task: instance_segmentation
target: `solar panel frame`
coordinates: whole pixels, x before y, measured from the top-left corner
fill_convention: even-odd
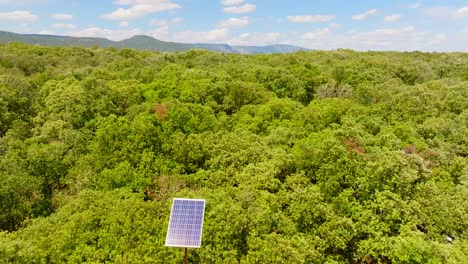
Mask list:
[[[195,248],[199,248],[201,244],[202,235],[206,202],[204,199],[174,198],[172,204],[166,237],[165,246],[172,247]]]

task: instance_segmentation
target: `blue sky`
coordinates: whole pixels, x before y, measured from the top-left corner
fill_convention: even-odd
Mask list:
[[[437,0],[410,1],[396,0],[390,1],[300,0],[107,0],[0,0],[0,30],[22,33],[38,33],[77,36],[102,37],[117,40],[128,38],[134,35],[143,34],[167,41],[217,43],[227,43],[233,45],[263,45],[280,43],[303,46],[308,48],[325,50],[341,48],[348,48],[358,50],[411,50],[434,51],[468,51],[468,0],[458,0],[436,1]]]

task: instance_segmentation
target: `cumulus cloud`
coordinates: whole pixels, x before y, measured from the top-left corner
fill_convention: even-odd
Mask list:
[[[249,25],[249,18],[246,16],[245,16],[241,18],[230,18],[226,20],[219,22],[217,25],[218,28],[240,28]]]
[[[63,29],[72,30],[77,28],[77,26],[73,24],[57,23],[53,24],[52,23],[52,27],[58,29]]]
[[[420,2],[417,2],[412,4],[408,7],[412,9],[417,9],[423,6],[422,5]]]
[[[357,32],[352,36],[350,37],[351,45],[362,50],[399,50],[401,51],[429,49],[428,45],[433,36],[425,32],[419,32],[413,25],[401,28],[379,29],[367,32]]]
[[[381,47],[391,47],[393,42],[405,42],[410,40],[412,38],[408,38],[408,36],[412,35],[416,36],[418,33],[413,25],[408,27],[392,29],[378,29],[374,31],[358,33],[356,36],[356,39],[365,44],[370,46]]]
[[[320,29],[313,31],[304,33],[301,37],[301,39],[306,40],[312,40],[317,41],[322,39],[327,36],[331,33],[331,30],[328,28],[322,28],[324,29]]]
[[[251,4],[244,4],[246,5],[238,6],[232,6],[226,7],[224,8],[224,12],[228,13],[237,14],[250,13],[255,11],[256,7],[255,5]]]
[[[258,46],[276,44],[280,38],[281,34],[277,32],[269,32],[267,33],[243,33],[228,40],[227,43],[231,45],[240,46],[254,46],[252,45]]]
[[[147,34],[159,39],[184,43],[204,43],[219,44],[242,45],[265,45],[277,43],[281,35],[281,34],[277,32],[255,33],[251,33],[249,32],[238,35],[233,35],[230,29],[227,25],[223,25],[223,27],[218,27],[208,31],[190,31],[176,32],[168,32],[168,27],[163,26],[157,29],[147,32]],[[231,24],[231,27],[236,27],[232,25],[240,26],[240,23],[235,23]],[[221,26],[221,22],[218,26]]]
[[[147,33],[150,35],[159,39],[184,43],[201,43],[222,44],[226,44],[239,46],[252,45],[263,45],[276,44],[282,35],[277,32],[255,33],[251,33],[249,32],[238,35],[233,35],[229,28],[224,27],[222,28],[217,28],[207,31],[190,31],[168,33],[167,28],[160,28]]]
[[[127,21],[123,21],[119,23],[120,28],[121,27],[125,27],[123,28],[129,27],[129,22]]]
[[[361,14],[357,14],[352,16],[352,19],[358,21],[364,20],[370,16],[374,15],[379,11],[376,9],[373,9],[369,10]]]
[[[146,35],[150,36],[159,40],[167,41],[171,41],[172,40],[169,32],[169,27],[165,26],[154,29],[153,29],[145,33]]]
[[[331,47],[336,47],[333,45],[338,45],[337,41],[340,35],[334,36],[331,28],[326,27],[306,32],[299,36],[299,39],[297,43],[294,44],[298,45],[308,47],[316,49],[331,49]]]
[[[219,28],[208,31],[200,32],[193,31],[189,31],[179,32],[173,35],[173,40],[182,42],[187,43],[222,43],[226,41],[229,35],[229,29],[225,28]]]
[[[53,19],[58,20],[69,20],[73,19],[73,15],[69,14],[61,13],[57,13],[59,14],[53,14],[52,17]]]
[[[243,2],[245,1],[243,0],[223,0],[220,2],[224,5],[230,6],[233,5],[238,5],[242,3]]]
[[[146,33],[148,35],[161,40],[171,41],[173,40],[169,31],[170,26],[179,23],[183,21],[183,19],[179,17],[175,17],[177,18],[167,19],[153,19],[148,23],[151,28],[152,26],[152,29]]]
[[[31,13],[32,12],[21,10],[17,10],[19,11],[5,12],[0,12],[0,20],[15,21],[24,22],[28,23],[29,22],[33,22],[37,20],[38,16]]]
[[[122,30],[117,30],[107,29],[96,27],[91,27],[81,30],[71,31],[66,34],[70,36],[81,37],[98,37],[107,38],[113,40],[120,40],[127,39],[133,36],[143,34],[143,33],[140,29]]]
[[[435,45],[439,45],[445,42],[447,39],[448,38],[446,34],[442,33],[441,34],[437,34],[430,43],[431,44]]]
[[[345,33],[335,33],[330,27],[308,32],[302,35],[295,44],[298,44],[307,48],[327,50],[342,48],[347,48],[364,51],[367,50],[385,50],[408,51],[416,50],[429,51],[440,50],[441,44],[449,40],[448,36],[444,34],[430,34],[429,32],[421,31],[412,26],[397,28],[384,28],[368,31],[349,30]]]
[[[115,3],[119,5],[127,5],[131,7],[127,8],[119,8],[111,13],[100,16],[105,19],[118,20],[129,20],[134,19],[150,14],[165,11],[181,8],[179,4],[175,3],[170,0],[117,0]]]
[[[330,23],[329,27],[335,29],[340,27],[341,25],[337,23],[333,22],[331,23]]]
[[[168,19],[164,19],[158,20],[160,19],[154,19],[150,20],[149,25],[152,26],[157,26],[161,27],[164,26],[168,26],[179,23],[183,21],[183,19],[179,17],[175,17],[177,18]]]
[[[332,15],[303,15],[301,16],[288,16],[287,18],[290,22],[297,23],[306,23],[323,22],[327,22],[332,20],[336,17]]]
[[[387,22],[395,22],[400,20],[401,19],[401,15],[399,14],[391,14],[393,15],[385,16],[384,21]]]
[[[456,12],[456,16],[462,18],[468,18],[468,6],[464,6],[466,7],[463,7],[457,10]]]
[[[442,20],[452,19],[458,17],[458,14],[457,14],[459,10],[449,7],[440,6],[436,6],[436,7],[425,8],[423,13],[427,16],[431,17],[433,19],[444,19]]]

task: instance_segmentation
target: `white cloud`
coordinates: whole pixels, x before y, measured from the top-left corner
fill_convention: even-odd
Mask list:
[[[448,40],[448,36],[428,34],[430,33],[418,30],[412,26],[398,28],[386,28],[369,31],[364,31],[350,30],[345,33],[335,33],[329,28],[320,29],[303,34],[295,44],[308,48],[327,50],[342,48],[346,48],[363,51],[370,50],[388,50],[405,51],[420,50],[427,51],[440,50],[441,46],[430,40],[437,39],[439,42]]]
[[[163,26],[156,29],[151,30],[145,33],[146,35],[150,36],[159,40],[171,41],[172,40],[169,33],[169,27],[167,26]]]
[[[56,23],[51,26],[54,28],[59,29],[63,29],[72,30],[77,28],[77,26],[73,24]]]
[[[407,27],[395,29],[378,29],[372,32],[370,36],[374,35],[377,36],[395,36],[400,35],[403,33],[413,33],[416,31],[415,27],[411,26],[409,26]]]
[[[306,40],[312,40],[317,41],[322,39],[327,36],[331,33],[331,30],[328,28],[322,28],[324,29],[320,29],[313,31],[304,33],[301,37],[301,39]]]
[[[204,32],[185,31],[174,34],[172,40],[187,43],[225,43],[229,35],[229,29],[225,28],[219,28],[208,31]]]
[[[238,36],[236,36],[228,40],[226,43],[237,46],[258,46],[276,44],[281,35],[280,33],[276,32],[270,32],[266,33],[244,33]]]
[[[341,25],[337,23],[333,22],[329,24],[329,27],[335,29],[340,27]]]
[[[468,28],[465,28],[462,32],[466,34],[468,34]]]
[[[332,15],[304,15],[302,16],[288,16],[287,18],[290,22],[297,23],[306,23],[323,22],[327,22],[332,20],[336,17]]]
[[[300,36],[298,42],[293,44],[301,46],[306,47],[317,49],[327,49],[336,48],[335,45],[339,46],[338,42],[340,42],[338,39],[338,34],[335,38],[332,31],[329,27],[325,27],[327,28],[322,28],[311,31],[305,33]]]
[[[149,25],[152,26],[157,26],[161,27],[164,26],[168,26],[170,25],[179,23],[183,21],[183,19],[179,17],[175,17],[177,18],[168,19],[164,19],[162,20],[154,19],[150,20]]]
[[[425,15],[430,17],[433,19],[444,19],[442,20],[452,19],[457,16],[457,10],[453,8],[447,7],[440,6],[436,7],[432,7],[424,9],[424,13]]]
[[[417,31],[415,27],[411,26],[402,28],[384,29],[378,29],[373,31],[367,32],[358,32],[354,34],[351,38],[353,42],[354,46],[360,46],[363,48],[373,50],[416,50],[420,49],[425,44],[426,40],[426,33],[421,32]]]
[[[129,5],[129,8],[119,8],[111,13],[102,15],[101,17],[106,19],[121,20],[126,20],[135,19],[143,16],[149,14],[165,11],[181,8],[179,4],[175,3],[170,0],[118,0],[114,3],[121,5]]]
[[[408,7],[412,9],[417,9],[423,6],[422,5],[420,2],[417,2],[412,4]]]
[[[249,25],[249,18],[246,16],[245,16],[241,18],[230,18],[226,20],[219,22],[217,25],[218,28],[240,28]]]
[[[172,41],[173,40],[169,32],[169,30],[170,26],[179,23],[183,21],[183,19],[179,17],[175,17],[177,18],[159,20],[155,19],[153,19],[148,23],[150,27],[154,27],[150,31],[146,33],[147,35],[151,36],[160,40]]]
[[[442,33],[441,34],[437,34],[430,43],[430,44],[435,45],[439,45],[443,43],[447,40],[447,35]]]
[[[53,14],[52,17],[53,19],[58,20],[69,20],[73,19],[73,15],[69,14],[60,13],[58,14]]]
[[[19,11],[15,11],[9,12],[0,13],[0,20],[18,21],[25,22],[33,22],[37,20],[38,16],[37,16],[33,14],[28,11],[24,11],[20,10]]]
[[[391,14],[393,15],[385,16],[384,21],[387,22],[395,22],[400,20],[401,19],[401,15],[399,14]]]
[[[224,12],[229,13],[237,14],[250,13],[255,11],[256,7],[255,5],[251,4],[244,4],[246,5],[238,6],[232,6],[226,7],[224,8]]]
[[[468,18],[468,6],[464,6],[466,7],[463,7],[457,10],[456,12],[456,16],[462,18]]]
[[[240,45],[268,45],[277,43],[281,35],[279,32],[256,33],[244,33],[234,36],[230,34],[231,32],[229,28],[216,28],[209,31],[201,31],[203,32],[192,31],[176,32],[168,33],[168,27],[162,27],[145,33],[156,38],[168,41],[172,41],[184,43],[202,43]]]
[[[98,37],[107,38],[113,40],[120,40],[127,39],[133,36],[143,34],[143,33],[140,29],[122,30],[118,30],[106,29],[95,27],[91,27],[82,30],[72,31],[71,31],[66,34],[70,36],[83,37]]]
[[[129,27],[129,22],[127,21],[123,21],[119,23],[120,28],[121,27],[125,27],[123,28]]]
[[[238,5],[242,3],[243,2],[245,1],[243,0],[223,0],[220,2],[224,5],[230,6],[234,5]]]
[[[365,12],[365,13],[353,15],[352,17],[352,21],[353,20],[359,21],[364,20],[370,16],[374,15],[379,11],[376,9],[372,9]]]

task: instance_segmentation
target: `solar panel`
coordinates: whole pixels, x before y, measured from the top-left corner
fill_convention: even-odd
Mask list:
[[[201,247],[201,242],[205,204],[205,200],[199,199],[188,199],[174,198],[166,237],[166,246],[174,247],[197,248]]]

